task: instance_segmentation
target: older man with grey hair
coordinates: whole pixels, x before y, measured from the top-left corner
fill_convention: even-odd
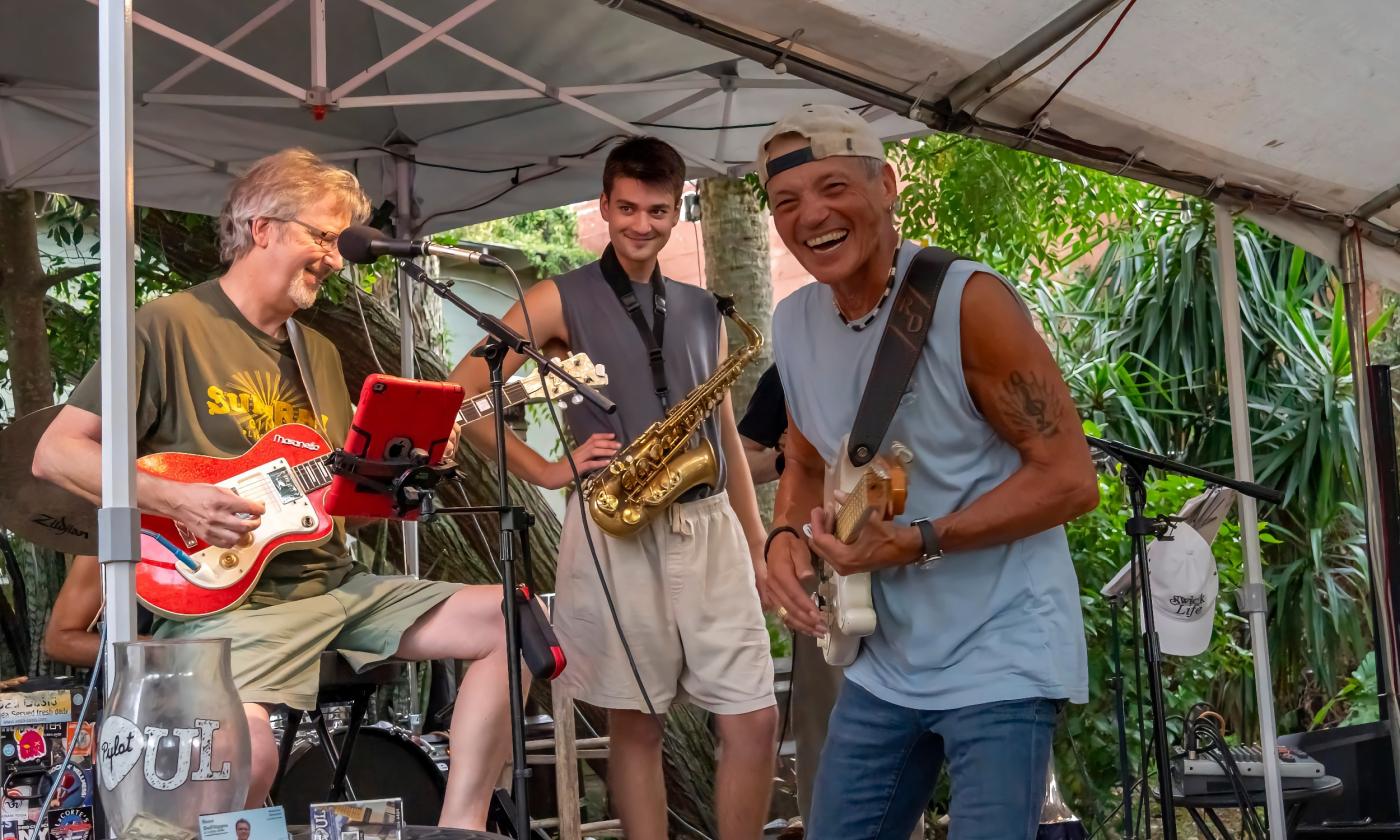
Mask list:
[[[335,244],[341,231],[368,215],[368,201],[353,174],[322,161],[307,150],[291,149],[263,158],[237,179],[219,220],[221,249],[230,264],[222,277],[148,303],[136,313],[136,423],[139,453],[179,452],[218,457],[238,457],[271,429],[293,421],[313,427],[333,442],[345,440],[352,412],[337,348],[324,336],[304,326],[304,359],[289,337],[293,314],[313,305],[326,278],[343,266]],[[289,551],[273,556],[248,602],[229,611],[185,621],[164,620],[154,629],[157,639],[226,637],[232,640],[232,668],[253,738],[249,807],[263,803],[279,763],[268,714],[277,703],[309,711],[317,698],[320,652],[334,648],[362,671],[390,658],[417,660],[445,658],[472,660],[451,721],[453,757],[441,823],[480,830],[509,745],[507,659],[499,588],[370,575],[355,567],[346,547],[343,521],[337,519],[330,540],[315,548]],[[265,505],[213,484],[179,482],[140,472],[136,499],[141,510],[173,519],[206,543],[230,549],[258,528]],[[99,375],[95,365],[43,436],[34,459],[34,474],[99,503],[102,465]]]
[[[920,246],[901,239],[893,221],[897,179],[878,138],[858,114],[821,105],[800,108],[777,122],[759,146],[758,167],[782,241],[816,281],[783,300],[773,318],[775,356],[791,419],[768,554],[770,594],[791,629],[814,636],[826,632],[826,618],[808,597],[815,554],[839,574],[870,573],[877,624],[847,669],[823,747],[808,838],[905,838],[922,812],[945,761],[952,777],[951,836],[957,840],[1034,838],[1057,710],[1062,702],[1087,700],[1085,647],[1076,580],[1062,524],[1097,505],[1097,481],[1068,389],[1013,287],[989,267],[970,260],[920,257]],[[885,447],[898,440],[912,453],[905,513],[891,520],[870,519],[851,545],[837,539],[823,489],[825,466],[841,460],[869,381],[875,393],[895,388]],[[886,330],[910,343],[912,370],[906,387],[874,366]],[[921,343],[912,340],[919,318],[930,325]],[[946,265],[940,288],[929,268]]]

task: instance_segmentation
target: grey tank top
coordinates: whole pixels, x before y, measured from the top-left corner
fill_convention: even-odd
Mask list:
[[[599,262],[595,261],[556,278],[572,353],[586,353],[594,364],[604,364],[609,381],[603,392],[617,404],[617,411],[609,417],[587,402],[571,406],[564,412],[574,439],[581,443],[594,433],[612,433],[625,446],[664,415],[653,385],[646,347],[637,328],[603,275]],[[667,316],[662,351],[670,402],[673,407],[714,373],[718,360],[720,314],[713,296],[704,289],[665,278]],[[716,412],[702,423],[702,432],[714,448],[719,466],[719,487],[693,490],[682,499],[702,498],[725,489],[726,472]],[[649,283],[631,284],[648,324],[652,322],[653,292]]]

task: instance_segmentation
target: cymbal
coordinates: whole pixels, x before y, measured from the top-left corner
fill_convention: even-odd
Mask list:
[[[39,439],[63,406],[57,405],[25,415],[0,432],[0,525],[39,546],[70,554],[97,554],[97,506],[49,482],[34,477],[30,468]]]

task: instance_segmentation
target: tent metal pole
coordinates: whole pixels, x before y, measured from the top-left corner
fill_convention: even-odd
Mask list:
[[[135,321],[132,91],[131,0],[99,0],[98,15],[100,109],[99,114],[100,155],[101,315],[102,504],[98,516],[99,554],[104,587],[104,618],[108,641],[106,683],[109,692],[115,682],[115,644],[136,639],[135,564],[139,557],[139,515],[137,510],[135,464],[135,381],[134,325]]]
[[[412,207],[413,173],[412,146],[395,146],[395,150],[396,201],[395,235],[400,238],[413,236]],[[400,267],[397,271],[399,312],[401,324],[400,374],[406,378],[413,378],[415,373],[415,343],[412,295],[414,283],[409,274]],[[403,521],[402,526],[403,546],[405,573],[415,579],[420,577],[418,531],[417,522]],[[418,669],[414,663],[408,663],[406,672],[409,680],[409,728],[415,735],[421,731],[421,715],[419,701]]]
[[[1256,499],[1237,493],[1238,511],[1246,577],[1238,596],[1239,610],[1247,616],[1250,629],[1261,742],[1265,771],[1266,810],[1271,840],[1286,840],[1287,825],[1283,802],[1267,630],[1267,604],[1260,554]],[[1243,481],[1254,482],[1251,436],[1248,411],[1248,385],[1244,368],[1242,329],[1232,215],[1227,207],[1217,204],[1214,208],[1217,251],[1217,280],[1225,350],[1229,409],[1235,477]]]
[[[129,16],[130,20],[144,29],[169,40],[247,76],[279,90],[300,101],[305,101],[307,90],[188,35],[145,15],[134,13]],[[99,4],[103,0],[88,0],[89,3]]]
[[[436,39],[454,50],[491,68],[566,105],[588,114],[631,135],[639,135],[648,133],[637,126],[540,80],[511,65],[501,61],[444,33],[439,35]],[[427,24],[381,0],[359,0],[365,5],[421,33],[432,29]],[[718,174],[725,175],[729,173],[729,167],[693,151],[686,145],[673,143],[674,148],[685,158]]]
[[[326,22],[326,9],[325,0],[309,0],[310,26],[310,74],[312,90],[326,90],[328,83]]]
[[[476,0],[429,29],[424,31],[401,47],[334,89],[329,96],[332,102],[353,91],[415,53],[486,8],[493,4],[496,0]]]
[[[1370,422],[1373,401],[1366,369],[1369,359],[1364,300],[1366,289],[1358,234],[1353,231],[1343,235],[1340,242],[1342,285],[1349,338],[1365,499],[1367,550],[1377,612],[1375,619],[1379,626],[1377,638],[1382,649],[1375,652],[1382,661],[1387,689],[1384,700],[1387,731],[1390,738],[1397,790],[1400,796],[1400,710],[1395,647],[1396,621],[1390,596],[1392,571],[1382,550],[1385,543],[1375,436]]]
[[[274,3],[214,46],[218,49],[225,51],[235,45],[294,2],[294,0],[277,0]],[[170,89],[211,60],[204,56],[199,56],[153,87],[147,93],[160,93]]]
[[[1388,208],[1400,201],[1400,184],[1396,184],[1363,204],[1354,211],[1353,215],[1362,219],[1367,219]]]
[[[991,92],[994,87],[1051,46],[1073,32],[1107,8],[1122,0],[1080,0],[1071,7],[954,86],[947,98],[952,113],[957,113],[974,100]]]

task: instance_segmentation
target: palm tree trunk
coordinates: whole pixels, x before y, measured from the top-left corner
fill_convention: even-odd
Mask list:
[[[770,338],[773,303],[767,216],[748,182],[737,179],[718,177],[700,181],[700,189],[706,279],[710,290],[734,297],[740,314],[765,336]],[[731,391],[736,417],[741,417],[759,378],[772,361],[771,344],[765,344],[756,362],[745,370]],[[775,484],[758,487],[760,511],[766,523],[771,521]],[[732,327],[728,332],[731,353],[742,344],[742,335]]]

